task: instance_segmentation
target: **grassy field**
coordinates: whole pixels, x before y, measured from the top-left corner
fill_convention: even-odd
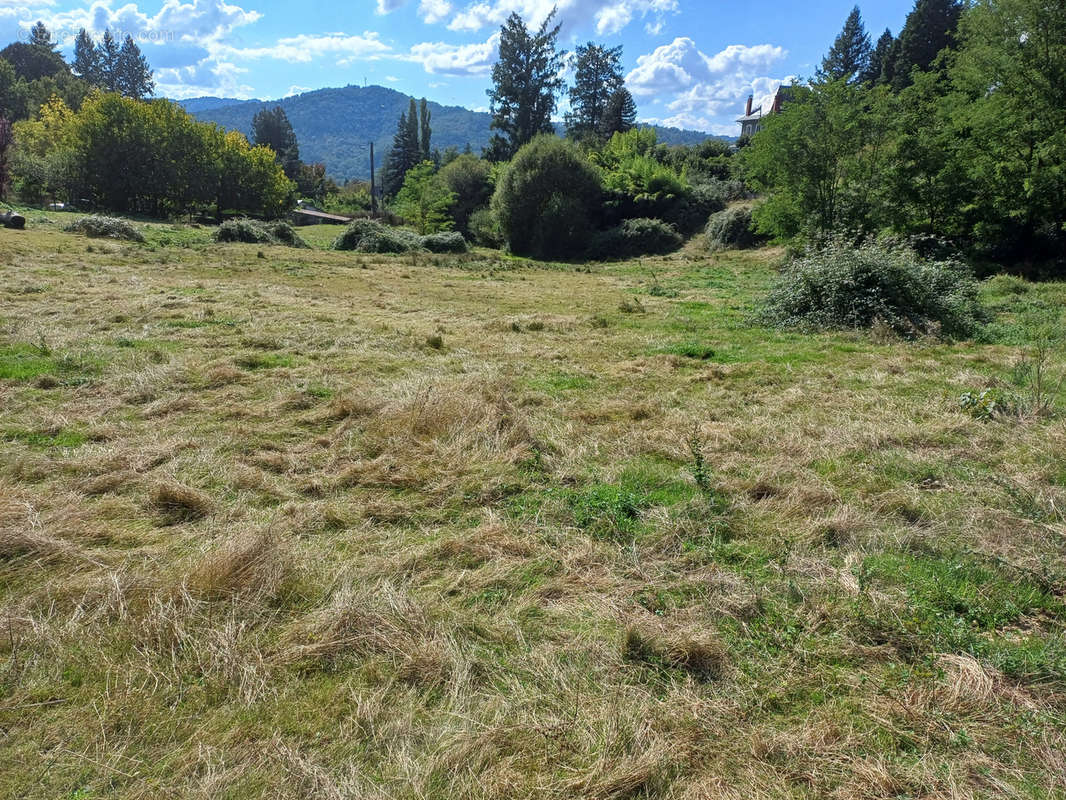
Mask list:
[[[709,255],[694,244],[676,256],[605,265],[537,265],[486,251],[463,256],[366,256],[322,250],[337,228],[303,229],[314,249],[211,244],[207,228],[147,225],[145,245],[93,240],[61,231],[62,214],[32,215],[26,232],[0,230],[0,796],[16,798],[685,798],[1066,798],[1066,422],[1054,413],[978,419],[960,409],[959,395],[988,388],[1031,396],[1031,355],[1045,328],[1063,329],[1066,286],[998,277],[982,286],[992,320],[976,342],[902,341],[877,335],[782,333],[751,321],[783,255],[777,250]],[[1045,364],[1051,376],[1066,370],[1061,348]]]

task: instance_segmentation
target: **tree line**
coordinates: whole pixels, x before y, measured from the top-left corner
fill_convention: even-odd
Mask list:
[[[873,46],[855,7],[812,81],[796,88],[794,101],[768,119],[741,156],[744,178],[767,198],[754,212],[759,229],[778,238],[816,240],[841,233],[860,238],[888,234],[953,245],[981,261],[1051,265],[1060,272],[1066,264],[1066,43],[1066,7],[1032,0],[976,0],[965,6],[955,0],[918,0],[898,37],[886,31]]]
[[[0,198],[12,187],[26,201],[58,200],[114,210],[164,216],[213,210],[218,218],[228,211],[276,217],[292,207],[298,187],[286,172],[294,155],[297,163],[296,178],[319,172],[299,163],[294,136],[291,151],[274,143],[267,125],[256,126],[262,141],[253,146],[243,135],[196,121],[179,106],[163,99],[148,99],[155,90],[152,69],[130,36],[120,46],[108,30],[97,45],[84,29],[76,37],[73,62],[67,65],[44,24],[35,24],[26,43],[16,42],[0,51]]]

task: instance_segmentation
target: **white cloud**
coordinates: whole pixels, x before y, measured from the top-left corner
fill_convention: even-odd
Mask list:
[[[449,0],[421,0],[419,8],[419,14],[424,22],[428,24],[435,24],[445,19],[451,14],[453,7]]]
[[[487,76],[491,71],[492,65],[495,61],[499,43],[499,33],[495,33],[486,42],[462,45],[454,45],[442,42],[427,42],[414,45],[406,59],[421,64],[427,73],[456,76]]]
[[[380,15],[385,15],[397,10],[405,4],[407,0],[377,0],[377,6],[376,13]]]
[[[555,7],[558,11],[556,20],[562,25],[564,36],[577,28],[586,26],[589,20],[594,20],[596,32],[601,35],[612,35],[621,31],[635,18],[643,18],[651,14],[661,16],[667,13],[677,13],[679,9],[679,0],[475,0],[454,15],[448,27],[453,30],[476,31],[488,27],[499,27],[512,12],[518,13],[529,25],[539,25]]]
[[[717,132],[736,131],[721,117],[739,115],[747,95],[752,92],[758,97],[769,94],[788,78],[776,79],[766,76],[769,69],[788,54],[783,48],[768,43],[753,46],[731,45],[710,57],[700,51],[692,39],[681,36],[669,44],[658,47],[651,53],[638,57],[636,67],[626,78],[627,85],[636,96],[665,100],[668,115],[657,120],[660,124]]]
[[[296,85],[291,85],[288,90],[284,96],[289,97],[301,94],[310,91],[312,91],[312,87],[308,87]]]
[[[304,34],[280,39],[271,46],[240,48],[225,47],[224,52],[231,57],[241,59],[272,59],[295,63],[306,63],[323,56],[338,56],[337,64],[346,65],[356,60],[374,60],[389,54],[391,50],[389,46],[381,42],[377,33],[368,31],[360,35],[351,35],[339,32],[318,35]]]

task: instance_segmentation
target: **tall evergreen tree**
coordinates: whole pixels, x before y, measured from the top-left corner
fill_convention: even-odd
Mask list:
[[[420,157],[421,161],[431,160],[431,113],[428,108],[428,104],[426,99],[422,98],[419,111],[420,143]]]
[[[817,71],[818,78],[823,81],[845,80],[855,82],[862,79],[868,67],[871,51],[870,39],[864,27],[859,9],[856,5],[847,18],[843,28]]]
[[[120,46],[115,40],[109,29],[104,32],[101,42],[98,47],[98,56],[100,80],[100,87],[111,92],[118,91]]]
[[[100,86],[101,72],[100,58],[95,42],[83,27],[77,36],[74,47],[74,60],[72,66],[74,73],[93,86]]]
[[[891,76],[886,77],[886,68],[890,74],[894,47],[896,40],[890,30],[886,28],[877,41],[876,45],[870,55],[867,68],[861,77],[862,82],[868,85],[877,85],[891,82]]]
[[[55,52],[56,48],[56,44],[52,41],[51,34],[42,21],[38,21],[30,30],[29,44],[33,46],[45,49],[51,52]]]
[[[590,42],[586,45],[577,47],[571,62],[575,72],[575,83],[568,91],[572,111],[566,115],[567,136],[577,139],[600,135],[611,98],[624,84],[621,61],[622,47],[608,48]]]
[[[392,147],[387,156],[382,182],[382,189],[385,196],[395,197],[403,185],[407,172],[423,161],[419,137],[419,126],[418,111],[415,101],[411,98],[408,113],[401,113]]]
[[[294,181],[299,174],[300,157],[297,139],[288,117],[280,106],[276,106],[271,110],[264,109],[254,115],[252,124],[255,145],[265,145],[274,151],[276,159],[289,179]]]
[[[608,139],[615,133],[623,133],[635,127],[637,110],[634,100],[630,92],[624,86],[619,88],[611,94],[600,127],[600,134],[603,139]]]
[[[537,134],[554,132],[551,116],[556,107],[556,97],[565,84],[560,77],[565,55],[557,50],[556,42],[560,26],[552,24],[555,17],[554,9],[535,33],[531,33],[519,15],[513,12],[501,28],[498,59],[492,70],[493,87],[487,91],[493,118],[490,127],[497,132],[490,144],[489,152],[494,159],[508,158]]]
[[[916,68],[926,72],[942,50],[954,45],[956,31],[962,8],[960,0],[916,0],[915,6],[908,16],[899,37],[899,53],[894,65],[893,86],[897,91],[911,84],[911,71]]]
[[[154,83],[153,74],[145,58],[131,36],[127,35],[119,52],[117,67],[116,87],[120,93],[133,99],[142,99],[154,93]]]

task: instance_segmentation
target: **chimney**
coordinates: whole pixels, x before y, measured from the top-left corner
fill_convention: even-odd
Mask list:
[[[746,105],[745,116],[750,116],[752,112],[753,95],[749,95],[747,99]]]

